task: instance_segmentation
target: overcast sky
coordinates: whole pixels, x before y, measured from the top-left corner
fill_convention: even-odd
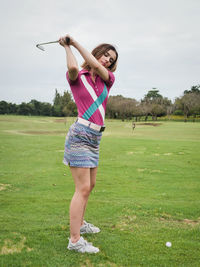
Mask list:
[[[97,45],[104,42],[111,43],[117,47],[119,54],[118,68],[115,73],[116,81],[111,91],[111,95],[119,94],[139,100],[152,88],[157,88],[162,95],[173,100],[182,94],[184,90],[189,89],[194,85],[200,84],[200,0],[69,0],[42,0],[38,1],[32,0],[0,0],[0,32],[1,36],[0,63],[0,99],[14,103],[28,102],[32,99],[52,103],[56,87],[60,93],[70,89],[65,77],[66,67],[65,50],[58,44],[45,46],[45,53],[35,47],[37,43],[57,40],[61,36],[69,33],[86,48],[90,51]],[[73,50],[78,59],[80,65],[83,61],[77,51]]]

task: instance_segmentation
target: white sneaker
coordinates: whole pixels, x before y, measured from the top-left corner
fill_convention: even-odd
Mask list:
[[[92,224],[88,223],[85,221],[84,220],[84,224],[85,225],[81,226],[80,230],[80,234],[91,233],[99,233],[100,231],[100,229]]]
[[[72,243],[70,238],[69,240],[69,243],[67,248],[70,250],[74,250],[78,252],[85,253],[98,253],[99,251],[99,249],[98,248],[93,246],[92,243],[87,242],[83,237],[80,237],[79,241],[75,242],[77,243]]]

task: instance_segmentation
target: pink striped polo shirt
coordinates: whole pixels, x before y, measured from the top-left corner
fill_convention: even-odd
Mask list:
[[[106,85],[107,95],[105,99],[101,105],[99,107],[92,115],[88,120],[94,123],[102,126],[104,123],[105,114],[107,101],[109,92],[115,80],[114,74],[113,73],[109,71],[109,79],[108,81],[104,81],[101,77],[97,75],[94,83],[89,72],[89,71],[83,69],[83,70],[79,71],[78,78],[74,81],[70,80],[69,78],[68,71],[66,75],[68,81],[75,101],[78,111],[78,117],[82,118],[85,113],[89,108],[95,101],[101,95],[105,89]]]

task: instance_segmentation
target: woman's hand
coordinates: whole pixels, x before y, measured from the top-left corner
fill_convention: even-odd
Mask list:
[[[59,42],[59,44],[63,46],[64,47],[68,47],[66,46],[72,45],[73,47],[75,40],[68,34],[62,37],[60,37]],[[68,37],[69,41],[67,43],[66,40]]]

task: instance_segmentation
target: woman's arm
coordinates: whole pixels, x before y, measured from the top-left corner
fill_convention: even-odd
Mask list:
[[[66,59],[68,71],[69,77],[69,79],[73,81],[77,79],[79,70],[77,61],[69,45],[67,44],[66,43],[66,37],[62,37],[59,39],[59,43],[65,48],[66,54]]]
[[[100,64],[96,58],[89,52],[80,44],[71,37],[72,36],[67,35],[63,38],[69,37],[70,38],[70,42],[69,44],[75,47],[79,52],[84,59],[90,66],[93,70],[94,68],[95,73],[99,75],[104,81],[108,81],[109,79],[109,75],[108,71],[104,66]]]

